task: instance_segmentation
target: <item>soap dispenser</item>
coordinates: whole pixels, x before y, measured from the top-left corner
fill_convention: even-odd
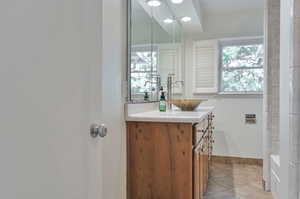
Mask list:
[[[165,91],[164,93],[163,88],[161,88],[161,92],[159,104],[159,111],[164,112],[166,112],[166,104]]]

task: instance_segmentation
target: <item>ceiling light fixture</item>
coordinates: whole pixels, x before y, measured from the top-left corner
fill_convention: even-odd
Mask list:
[[[182,22],[188,22],[192,20],[192,18],[187,16],[183,17],[181,19]]]
[[[165,18],[163,22],[167,24],[170,24],[174,22],[174,20],[170,18],[166,18],[166,20]]]
[[[184,0],[171,0],[172,3],[177,4],[181,4]]]
[[[161,5],[161,1],[159,0],[148,0],[147,2],[148,6],[153,7],[157,7]]]

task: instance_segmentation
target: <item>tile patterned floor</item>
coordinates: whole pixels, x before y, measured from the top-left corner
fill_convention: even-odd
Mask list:
[[[272,194],[262,190],[262,167],[256,165],[234,164],[228,164],[213,162],[210,169],[210,178],[207,192],[204,198],[207,199],[272,199]]]

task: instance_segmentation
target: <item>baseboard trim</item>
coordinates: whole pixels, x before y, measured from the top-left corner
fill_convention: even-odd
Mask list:
[[[254,165],[263,166],[263,161],[262,159],[248,158],[235,157],[221,156],[212,156],[212,162],[215,162],[227,164],[243,164]]]

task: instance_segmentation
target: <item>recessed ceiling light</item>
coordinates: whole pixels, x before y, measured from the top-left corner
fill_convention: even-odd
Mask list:
[[[182,22],[188,22],[192,20],[192,18],[187,16],[183,17],[181,19]]]
[[[161,5],[161,1],[159,0],[148,0],[147,3],[149,6],[153,7],[157,7]]]
[[[174,22],[174,20],[170,18],[166,18],[166,20],[165,18],[163,22],[167,24],[169,24]]]
[[[172,3],[177,4],[181,4],[184,0],[171,0]]]

